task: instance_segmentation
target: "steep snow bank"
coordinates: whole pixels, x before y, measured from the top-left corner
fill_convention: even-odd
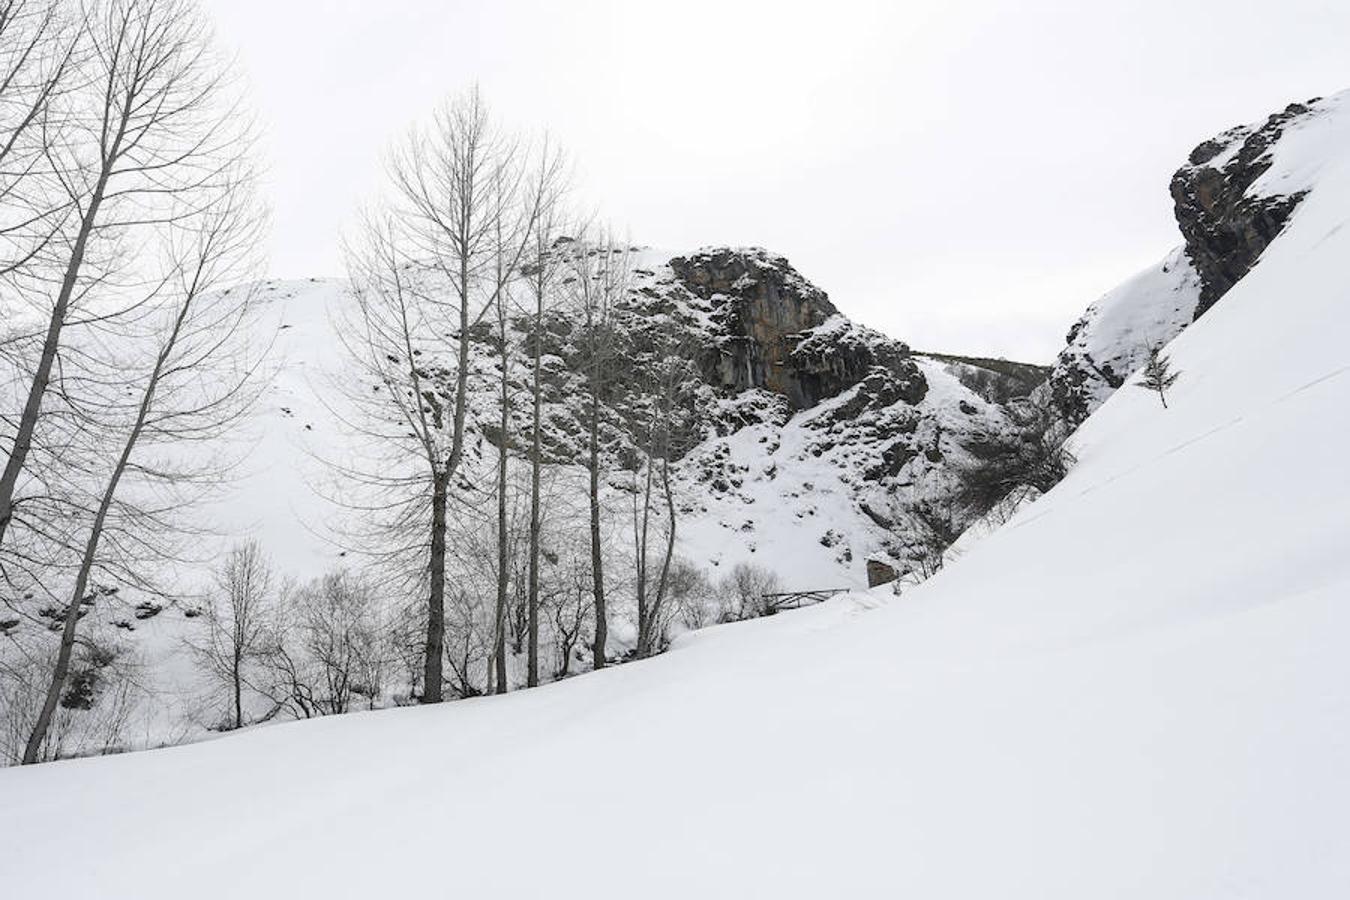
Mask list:
[[[1161,262],[1133,276],[1092,304],[1067,334],[1068,345],[1060,354],[1048,382],[1055,404],[1072,423],[1080,422],[1096,409],[1144,363],[1152,346],[1167,342],[1193,321],[1201,289],[1199,277],[1185,254],[1184,247],[1177,247]]]
[[[279,726],[192,747],[0,772],[5,889],[17,896],[127,898],[466,895],[571,897],[618,891],[650,896],[1151,898],[1342,897],[1350,893],[1350,765],[1350,605],[1350,489],[1342,453],[1350,431],[1350,169],[1343,151],[1258,267],[1168,349],[1180,374],[1167,411],[1145,390],[1119,390],[1079,432],[1080,465],[1062,484],[928,583],[896,600],[854,593],[819,608],[693,636],[665,657],[506,697]],[[1350,148],[1350,118],[1328,137]]]

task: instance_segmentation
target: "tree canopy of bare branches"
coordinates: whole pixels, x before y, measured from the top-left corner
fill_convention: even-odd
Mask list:
[[[67,609],[47,695],[25,751],[25,761],[35,760],[69,672],[81,605],[98,582],[147,584],[146,560],[167,557],[188,532],[179,515],[194,488],[213,480],[217,461],[204,452],[167,452],[166,447],[206,443],[230,427],[250,404],[258,361],[241,328],[250,310],[249,291],[226,288],[251,275],[263,218],[253,188],[249,119],[241,113],[229,65],[214,54],[204,22],[188,0],[104,0],[82,6],[70,32],[51,26],[61,36],[55,74],[74,83],[47,92],[38,191],[49,198],[59,225],[5,280],[8,301],[38,312],[32,334],[18,334],[10,345],[22,410],[13,421],[0,486],[0,556],[10,580],[45,562],[36,579],[50,593],[63,583]],[[25,532],[23,541],[13,539],[16,524]],[[67,527],[52,529],[55,512]]]

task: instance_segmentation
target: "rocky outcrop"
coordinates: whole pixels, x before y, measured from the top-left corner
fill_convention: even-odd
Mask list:
[[[1251,269],[1303,199],[1305,192],[1282,194],[1253,190],[1255,183],[1273,166],[1273,148],[1288,128],[1316,112],[1317,98],[1305,104],[1293,103],[1256,126],[1238,126],[1198,145],[1173,177],[1170,186],[1177,221],[1186,243],[1186,252],[1202,281],[1197,317],[1209,309]]]
[[[1080,424],[1140,367],[1150,348],[1167,343],[1217,302],[1255,266],[1307,194],[1306,184],[1288,177],[1288,162],[1282,163],[1281,138],[1321,115],[1328,100],[1292,104],[1259,123],[1232,128],[1196,147],[1169,183],[1176,220],[1184,242],[1157,265],[1143,271],[1097,301],[1071,329],[1043,392],[1071,425]]]
[[[824,292],[805,279],[783,258],[757,248],[737,249],[719,248],[671,259],[668,263],[678,286],[707,304],[718,335],[701,362],[706,379],[732,393],[761,388],[786,397],[795,409],[806,409],[859,383],[877,366],[889,373],[911,403],[923,398],[923,382],[906,345],[852,323],[839,314]]]
[[[713,526],[727,530],[718,548],[751,550],[760,537],[744,523],[758,517],[788,539],[827,507],[853,536],[853,550],[885,553],[903,567],[926,552],[924,544],[912,540],[910,521],[915,508],[952,506],[964,469],[1013,432],[1008,412],[1045,376],[1042,368],[1001,360],[913,353],[907,344],[852,322],[783,257],[757,248],[710,248],[674,256],[635,246],[623,248],[632,283],[610,310],[599,433],[606,468],[619,491],[641,463],[655,415],[669,428],[673,480],[693,533]],[[585,463],[591,386],[583,319],[561,303],[546,320],[540,335],[544,381],[541,443],[545,462],[563,465]],[[503,441],[496,390],[500,376],[492,333],[475,334],[469,432],[484,439],[469,446],[467,467],[493,462],[482,448]],[[672,405],[653,408],[652,373],[669,370],[672,352],[685,363]],[[511,359],[510,385],[526,393],[532,377],[523,354]],[[508,434],[530,433],[530,404],[512,404]],[[524,316],[510,322],[512,345],[528,346],[534,323]],[[831,559],[856,579],[862,558],[841,545]]]

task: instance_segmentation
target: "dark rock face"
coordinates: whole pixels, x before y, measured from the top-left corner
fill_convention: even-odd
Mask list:
[[[635,246],[626,248],[632,279],[608,310],[597,411],[599,450],[612,490],[627,491],[649,448],[657,415],[684,513],[705,517],[727,529],[728,545],[754,550],[755,539],[745,524],[765,482],[778,481],[778,505],[803,523],[846,498],[854,537],[889,556],[899,571],[927,551],[914,524],[915,510],[924,504],[950,506],[960,486],[962,467],[1011,428],[1010,410],[1044,378],[1043,368],[1001,360],[913,354],[908,345],[850,321],[783,257],[758,249],[708,248],[672,258]],[[541,350],[541,445],[546,463],[572,465],[586,461],[593,391],[590,342],[578,308],[559,303],[539,328],[525,315],[509,320],[513,344],[526,350],[512,356],[506,382],[523,394],[531,385],[530,357],[536,342]],[[494,335],[474,333],[469,465],[486,464],[486,449],[503,443],[497,392],[501,373]],[[511,404],[509,434],[531,433],[531,403]],[[834,559],[841,567],[853,564],[853,549],[840,545]],[[448,399],[453,380],[431,378]],[[509,441],[508,452],[526,452],[518,441]]]
[[[1270,117],[1258,127],[1239,126],[1199,145],[1191,153],[1187,163],[1174,174],[1170,188],[1177,221],[1186,242],[1186,252],[1202,281],[1200,301],[1195,314],[1197,318],[1210,308],[1252,268],[1268,245],[1275,239],[1305,195],[1301,194],[1265,196],[1250,193],[1251,186],[1272,164],[1270,149],[1290,124],[1312,113],[1317,100],[1291,105]]]
[[[878,367],[890,373],[898,383],[908,384],[907,396],[917,403],[926,389],[905,344],[844,321],[825,293],[806,280],[783,258],[759,249],[715,249],[673,259],[668,263],[679,285],[707,304],[721,336],[700,361],[706,380],[732,393],[761,388],[786,397],[795,409],[806,409],[859,383]]]
[[[1149,347],[1167,343],[1217,303],[1252,268],[1283,229],[1306,195],[1306,191],[1274,193],[1272,187],[1256,184],[1274,165],[1278,144],[1286,132],[1322,112],[1322,101],[1315,99],[1303,104],[1295,103],[1255,124],[1234,127],[1197,146],[1169,182],[1175,216],[1185,243],[1157,266],[1146,270],[1097,301],[1071,329],[1043,393],[1069,424],[1077,426],[1101,405],[1141,365]]]
[[[634,268],[631,288],[612,308],[599,428],[603,454],[629,467],[644,442],[643,426],[651,418],[649,380],[666,345],[691,364],[690,376],[678,389],[681,426],[671,457],[678,460],[702,439],[730,434],[753,424],[783,425],[792,415],[858,388],[833,418],[848,417],[895,404],[918,405],[928,393],[927,380],[905,344],[847,320],[828,299],[826,293],[802,277],[785,258],[757,248],[711,248]],[[541,367],[544,405],[541,440],[544,459],[551,463],[576,462],[585,444],[589,363],[582,321],[575,311],[560,307],[547,314],[538,336],[529,317],[517,317],[509,323],[531,353],[536,339],[543,354]],[[496,337],[487,328],[471,333],[487,370],[492,371]],[[426,379],[447,399],[453,389],[452,372],[428,371]],[[486,419],[475,422],[476,433],[494,447],[501,441],[500,426]],[[529,374],[521,372],[512,386],[527,391]],[[514,433],[530,432],[524,419],[511,425]],[[528,412],[523,406],[510,412],[516,417]]]
[[[1117,373],[1109,362],[1099,363],[1089,353],[1079,351],[1078,344],[1085,328],[1090,327],[1092,320],[1085,316],[1072,326],[1066,337],[1067,347],[1061,354],[1047,381],[1050,402],[1063,418],[1073,426],[1081,424],[1099,404],[1100,384],[1113,391],[1123,385],[1126,373]]]

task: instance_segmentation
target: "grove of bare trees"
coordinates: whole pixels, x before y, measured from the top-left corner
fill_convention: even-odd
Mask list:
[[[352,299],[339,332],[347,355],[342,422],[354,452],[329,461],[343,522],[332,530],[345,560],[299,581],[275,548],[247,539],[230,546],[200,518],[213,489],[230,481],[235,434],[267,388],[269,338],[255,327],[261,299],[255,281],[266,217],[259,201],[253,127],[231,64],[220,56],[194,0],[0,0],[0,602],[0,739],[14,763],[118,746],[140,686],[134,632],[171,605],[187,624],[178,648],[201,675],[201,706],[189,715],[201,728],[236,729],[276,718],[308,718],[370,707],[505,692],[663,651],[676,631],[765,613],[760,597],[776,585],[771,573],[741,564],[718,582],[678,553],[684,511],[675,466],[701,439],[698,349],[680,324],[636,307],[638,250],[573,205],[570,162],[554,141],[504,128],[475,88],[449,99],[391,148],[383,193],[365,209],[344,247]]]
[[[261,354],[245,340],[251,293],[225,290],[251,278],[264,217],[255,195],[250,125],[229,64],[215,53],[200,13],[187,0],[104,0],[82,4],[15,0],[0,5],[0,108],[4,175],[0,190],[4,258],[0,281],[7,326],[3,339],[6,403],[0,428],[5,463],[0,478],[0,575],[10,596],[51,599],[50,616],[61,627],[50,666],[30,686],[42,697],[24,743],[22,762],[38,761],[70,678],[85,607],[127,585],[161,597],[172,589],[156,580],[166,563],[181,559],[193,527],[187,514],[199,490],[220,476],[222,461],[207,452],[168,452],[171,447],[206,444],[236,423],[254,396]],[[11,652],[44,658],[49,647],[39,642]]]

